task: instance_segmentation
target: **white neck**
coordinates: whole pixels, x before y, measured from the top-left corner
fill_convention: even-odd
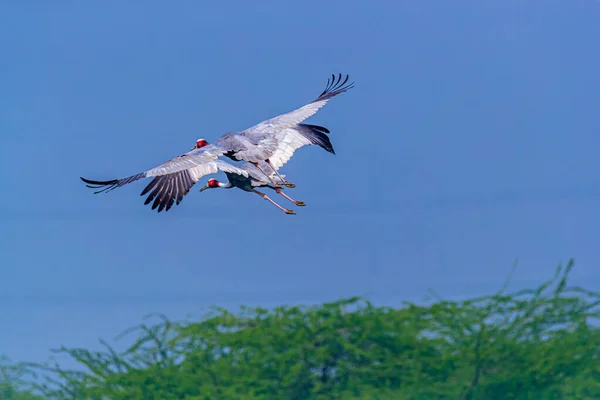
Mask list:
[[[233,186],[230,182],[224,183],[219,182],[219,187],[222,188],[232,188]]]

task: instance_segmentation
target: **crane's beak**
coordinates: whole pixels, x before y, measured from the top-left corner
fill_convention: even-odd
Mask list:
[[[204,186],[200,189],[200,192],[202,192],[207,189],[209,188],[208,184]]]
[[[195,150],[197,147],[198,146],[194,146],[189,150],[191,151]]]

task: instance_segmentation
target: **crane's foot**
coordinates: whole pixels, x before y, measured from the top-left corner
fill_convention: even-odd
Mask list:
[[[284,182],[284,185],[289,188],[295,188],[296,186],[296,185],[290,182],[286,182],[288,181]]]
[[[283,187],[279,184],[274,182],[273,185],[276,189],[280,189]]]
[[[302,201],[297,201],[295,202],[296,206],[306,206],[306,204]]]
[[[284,210],[286,214],[295,215],[297,214],[292,210],[290,209],[286,209]]]

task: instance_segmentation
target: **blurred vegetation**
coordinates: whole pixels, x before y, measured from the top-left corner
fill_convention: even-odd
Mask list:
[[[22,366],[16,365],[10,362],[8,359],[0,357],[0,400],[40,400],[44,398],[34,394],[31,385],[24,378],[27,372]]]
[[[600,294],[567,285],[567,277],[573,265],[572,261],[565,267],[559,266],[554,277],[537,288],[506,293],[507,285],[493,295],[456,302],[436,298],[427,305],[404,303],[400,308],[376,307],[362,298],[350,298],[313,307],[243,308],[235,314],[223,309],[215,309],[199,322],[173,322],[163,317],[152,325],[143,324],[125,332],[138,335],[135,344],[119,354],[104,342],[105,351],[62,348],[57,352],[68,354],[82,366],[83,371],[66,370],[57,365],[24,364],[20,366],[38,374],[36,388],[46,399],[128,399],[132,400],[209,399],[416,399],[478,399],[493,400],[522,399],[600,399],[600,331],[596,325]],[[11,399],[31,399],[14,395]]]

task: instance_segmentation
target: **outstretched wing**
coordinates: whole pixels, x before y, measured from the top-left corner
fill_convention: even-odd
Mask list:
[[[176,201],[178,205],[194,184],[204,175],[215,173],[220,170],[239,174],[248,177],[248,172],[218,159],[226,150],[214,145],[209,145],[199,149],[195,149],[183,155],[177,157],[153,169],[124,178],[105,181],[97,181],[84,178],[80,178],[89,188],[98,189],[94,194],[109,192],[117,188],[144,178],[155,177],[142,192],[142,196],[150,192],[144,204],[148,204],[153,200],[152,209],[158,208],[158,213],[164,209],[169,210]]]
[[[156,167],[145,172],[146,177],[166,175],[196,167],[217,159],[228,151],[228,149],[216,144],[209,144],[209,145],[199,148],[194,149],[180,156],[174,158]]]
[[[189,191],[203,176],[216,173],[220,170],[224,172],[233,173],[247,177],[249,176],[249,172],[221,160],[214,160],[195,167],[170,174],[157,176],[151,181],[141,193],[141,197],[150,192],[144,203],[146,205],[153,201],[152,209],[158,208],[158,213],[163,210],[168,211],[174,204],[178,205]]]
[[[81,177],[80,179],[89,185],[86,186],[96,189],[103,188],[94,193],[107,192],[144,178],[165,175],[174,173],[198,166],[216,160],[220,156],[224,154],[227,150],[215,145],[208,145],[201,148],[192,150],[180,156],[174,158],[152,169],[124,178],[105,181],[94,181]]]
[[[346,84],[349,78],[348,74],[342,83],[342,74],[339,74],[337,81],[334,74],[328,81],[326,89],[320,94],[318,98],[304,106],[288,113],[280,115],[271,119],[262,122],[241,132],[273,133],[293,127],[316,113],[321,108],[332,98],[352,88],[355,83]]]
[[[304,124],[299,124],[292,128],[288,128],[276,134],[278,141],[278,148],[269,159],[275,168],[277,170],[287,163],[297,149],[306,145],[317,145],[330,153],[335,154],[332,144],[329,138],[326,134],[331,132],[328,129],[320,126]]]

